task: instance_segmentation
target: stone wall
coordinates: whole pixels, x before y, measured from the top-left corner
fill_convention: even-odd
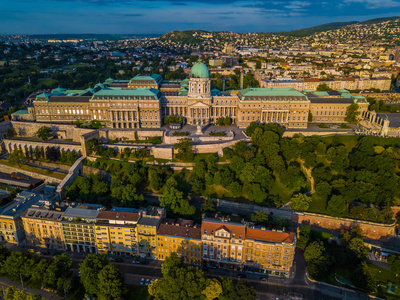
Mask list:
[[[153,154],[155,158],[165,159],[172,160],[173,156],[173,148],[171,147],[158,147],[152,146],[154,147],[150,147],[150,153],[152,156]]]
[[[361,92],[360,94],[365,97],[371,97],[376,99],[377,101],[382,100],[386,103],[399,103],[400,101],[400,94],[398,93],[377,93]]]
[[[48,175],[45,175],[29,171],[23,170],[19,168],[8,166],[2,164],[0,167],[2,172],[11,174],[12,173],[17,172],[22,173],[29,176],[34,178],[43,180],[47,183],[60,183],[62,180],[58,178],[53,177]]]
[[[164,130],[160,129],[159,130],[127,129],[112,129],[106,128],[108,129],[100,129],[99,132],[99,138],[101,142],[107,142],[111,140],[117,140],[115,139],[121,140],[125,139],[130,140],[134,140],[138,139],[140,140],[144,140],[150,137],[160,136],[163,137],[164,135]]]
[[[59,124],[47,123],[31,122],[15,121],[11,121],[12,127],[16,130],[18,137],[34,137],[37,131],[40,127],[45,126],[52,128],[53,132],[53,135],[57,135],[63,139],[74,139],[74,136],[78,135],[73,133],[77,126],[73,124]],[[76,140],[76,136],[74,141],[79,142],[79,136]]]
[[[4,138],[6,137],[6,133],[8,129],[12,128],[12,126],[11,121],[4,121],[0,123],[0,138]]]
[[[284,138],[288,137],[289,138],[290,138],[298,134],[300,134],[304,136],[320,136],[339,135],[348,135],[348,131],[342,131],[344,130],[339,131],[335,131],[329,130],[331,131],[285,131],[283,135]]]
[[[377,239],[386,238],[390,236],[395,236],[396,232],[395,227],[395,223],[391,224],[383,224],[370,222],[359,220],[343,218],[337,218],[329,216],[309,213],[294,212],[292,216],[292,221],[299,224],[303,224],[310,225],[322,228],[334,230],[349,229],[353,228],[358,225],[359,225],[362,230],[364,236],[371,239]]]
[[[75,179],[77,177],[83,175],[83,165],[82,161],[87,157],[81,157],[70,167],[69,172],[66,176],[57,187],[57,192],[61,201],[62,200],[64,199],[65,189],[67,187],[71,185]]]
[[[189,136],[179,136],[165,135],[164,138],[163,142],[166,144],[174,144],[178,143],[180,139],[185,138],[190,138],[194,143],[219,142],[225,142],[230,141],[234,139],[234,135],[233,131],[229,131],[231,132],[228,132],[227,136],[197,136],[193,137]]]
[[[269,215],[271,214],[277,217],[277,216],[282,217],[286,219],[292,219],[292,210],[286,210],[271,208],[264,207],[250,204],[239,203],[225,200],[217,199],[213,199],[217,204],[216,210],[221,211],[232,212],[238,214],[250,215],[257,211],[261,211]]]

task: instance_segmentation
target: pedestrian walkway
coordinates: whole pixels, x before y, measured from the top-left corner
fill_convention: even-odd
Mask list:
[[[27,293],[31,294],[35,294],[39,293],[44,299],[55,300],[62,300],[55,293],[44,291],[46,290],[40,290],[25,286],[23,289],[21,283],[15,282],[3,277],[0,277],[0,283],[1,287],[5,289],[9,287],[10,286],[14,286],[18,289],[23,290]]]

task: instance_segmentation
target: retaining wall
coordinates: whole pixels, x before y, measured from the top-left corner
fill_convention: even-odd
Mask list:
[[[37,179],[41,179],[45,181],[47,183],[60,183],[62,180],[58,178],[53,177],[48,175],[45,175],[29,171],[23,170],[19,168],[8,166],[1,164],[0,167],[1,171],[10,174],[16,172],[22,173],[29,176]]]
[[[305,224],[333,230],[349,229],[353,228],[358,225],[362,230],[364,236],[371,239],[378,239],[385,238],[396,235],[395,227],[395,223],[391,224],[386,224],[376,223],[353,219],[341,218],[337,218],[325,215],[314,214],[310,213],[294,212],[292,216],[292,221],[301,224]]]

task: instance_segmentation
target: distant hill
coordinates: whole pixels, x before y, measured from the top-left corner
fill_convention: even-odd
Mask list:
[[[400,16],[395,16],[393,17],[379,18],[371,19],[366,21],[360,22],[360,24],[371,25],[369,24],[383,23],[381,22],[392,21],[398,19],[400,19]]]
[[[202,41],[201,34],[207,34],[207,31],[199,30],[188,30],[186,31],[175,31],[169,32],[160,36],[158,39],[163,41],[182,42],[188,44],[194,44],[199,43]]]
[[[158,36],[156,35],[143,35],[115,34],[41,34],[39,35],[29,35],[30,39],[47,40],[51,39],[56,40],[70,40],[75,39],[80,40],[107,41],[107,40],[111,41],[118,40],[133,38],[154,37]]]
[[[347,22],[336,22],[324,24],[312,27],[285,32],[280,32],[276,33],[276,34],[288,36],[303,37],[311,35],[315,33],[323,32],[324,31],[333,30],[341,28],[345,26],[351,25],[359,23],[358,21],[351,21]]]

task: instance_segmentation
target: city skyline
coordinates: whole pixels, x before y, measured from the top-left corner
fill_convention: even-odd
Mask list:
[[[33,2],[18,0],[12,2],[0,1],[0,34],[49,34],[78,33],[143,34],[161,34],[174,30],[200,29],[218,31],[253,32],[275,32],[306,28],[332,22],[361,21],[376,18],[394,16],[393,10],[400,7],[400,0],[343,0],[339,2],[317,1],[313,0],[295,1],[264,0],[238,1],[218,0],[214,1],[206,0],[196,0],[189,2],[178,0],[161,0],[157,1],[147,0],[136,1],[128,0],[92,0],[88,1],[68,0],[40,0]]]

